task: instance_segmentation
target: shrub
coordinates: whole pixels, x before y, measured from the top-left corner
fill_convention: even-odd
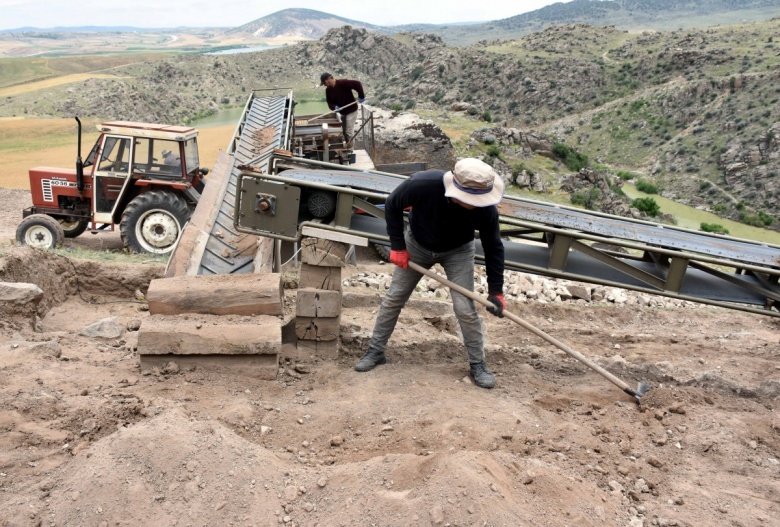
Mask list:
[[[704,223],[704,222],[700,224],[700,231],[720,234],[724,234],[729,235],[729,230],[719,224],[712,223]]]
[[[637,176],[636,175],[630,172],[621,170],[617,172],[617,176],[622,180],[624,181],[628,181],[633,179]]]
[[[656,185],[643,179],[639,179],[636,183],[636,189],[647,194],[658,194],[658,189]]]
[[[501,154],[501,152],[499,146],[494,144],[490,144],[492,145],[489,145],[486,151],[487,156],[493,158],[500,158]]]
[[[763,227],[764,224],[760,217],[756,214],[748,212],[739,212],[739,221],[748,225],[756,227]]]
[[[403,108],[403,106],[401,104],[395,103],[390,106],[391,111],[392,110],[397,112],[402,110]]]
[[[485,122],[492,122],[492,116],[489,111],[484,111],[481,117]]]
[[[774,218],[768,215],[764,212],[762,211],[758,211],[758,215],[760,220],[761,220],[764,225],[769,226],[773,223],[774,219]]]
[[[656,217],[660,212],[660,207],[654,199],[649,197],[635,199],[631,204],[631,206],[643,212],[651,217]]]
[[[553,154],[559,159],[571,170],[577,172],[581,169],[588,166],[589,160],[587,156],[576,152],[570,147],[563,143],[554,143],[553,148]]]
[[[421,66],[417,66],[412,70],[411,75],[413,80],[417,80],[424,72],[424,68]]]
[[[569,197],[572,204],[584,207],[591,210],[594,209],[597,201],[600,197],[601,193],[597,188],[591,188],[588,192],[582,191],[575,192]]]

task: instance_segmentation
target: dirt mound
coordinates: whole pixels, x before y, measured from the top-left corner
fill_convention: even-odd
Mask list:
[[[60,304],[66,300],[68,296],[76,293],[76,271],[72,263],[66,258],[47,251],[42,251],[26,246],[5,248],[0,255],[0,281],[30,283],[37,285],[44,292],[44,296],[39,305],[39,314],[42,315],[52,307]]]
[[[39,314],[43,315],[54,306],[61,304],[70,296],[79,293],[95,297],[132,297],[137,290],[145,293],[151,280],[162,276],[164,272],[164,265],[160,263],[134,264],[100,261],[71,259],[48,251],[44,251],[25,246],[6,247],[0,254],[0,281],[32,283],[43,289],[44,297],[39,306]]]
[[[136,331],[148,314],[134,297],[163,266],[78,261],[18,246],[2,253],[3,278],[34,282],[46,291],[48,306],[37,331],[0,331],[0,522],[1,526],[142,524],[338,526],[595,525],[621,526],[768,525],[779,515],[777,481],[780,452],[777,413],[780,396],[778,319],[711,308],[661,308],[612,304],[516,303],[510,307],[522,318],[588,356],[629,383],[646,380],[654,386],[639,404],[587,367],[507,319],[485,316],[488,362],[498,378],[495,390],[480,390],[468,380],[466,356],[450,304],[416,293],[402,313],[387,352],[388,363],[364,374],[352,368],[368,343],[381,294],[364,286],[348,286],[355,274],[388,270],[373,260],[344,268],[340,358],[284,357],[278,379],[266,382],[244,374],[224,375],[204,367],[139,371]],[[119,336],[87,337],[81,330],[110,316]],[[295,298],[292,279],[284,298]]]

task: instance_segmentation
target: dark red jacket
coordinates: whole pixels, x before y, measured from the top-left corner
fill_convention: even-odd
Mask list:
[[[363,98],[365,97],[362,85],[359,81],[344,79],[336,79],[334,87],[327,87],[325,91],[326,97],[326,101],[330,110],[334,110],[336,105],[343,109],[338,112],[344,115],[357,111],[357,103],[345,108],[344,107],[349,104],[355,102],[355,98],[352,92],[354,89],[358,94],[358,98]]]

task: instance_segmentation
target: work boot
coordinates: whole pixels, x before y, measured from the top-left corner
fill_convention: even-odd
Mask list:
[[[482,360],[482,362],[470,364],[470,376],[478,387],[489,389],[495,387],[495,377],[492,372],[488,368],[486,362]]]
[[[384,353],[370,350],[359,360],[354,369],[360,372],[366,372],[372,370],[378,365],[387,363]]]

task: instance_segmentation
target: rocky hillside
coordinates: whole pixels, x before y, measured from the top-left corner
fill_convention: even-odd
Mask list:
[[[553,135],[599,163],[636,171],[654,180],[664,195],[744,222],[776,228],[780,221],[780,144],[778,140],[780,122],[775,111],[780,95],[780,51],[775,35],[780,34],[780,18],[763,24],[658,33],[631,34],[617,29],[579,25],[556,26],[514,41],[486,43],[466,48],[451,48],[434,35],[410,35],[403,41],[346,28],[330,31],[322,40],[297,47],[298,63],[311,65],[331,63],[352,65],[350,73],[372,81],[372,91],[381,105],[397,109],[461,110],[487,122],[538,129]]]
[[[94,79],[79,84],[0,99],[0,116],[27,114],[45,116],[102,116],[119,119],[179,122],[245,101],[249,89],[268,86],[307,86],[301,93],[323,95],[312,90],[322,70],[363,81],[371,97],[371,104],[389,110],[428,110],[446,121],[456,115],[481,125],[538,133],[551,137],[589,159],[594,170],[631,172],[655,184],[663,195],[748,223],[776,228],[780,225],[780,127],[777,110],[780,97],[780,18],[764,23],[695,30],[630,33],[611,27],[596,27],[579,24],[552,27],[517,40],[489,42],[463,48],[447,46],[439,36],[408,33],[390,36],[347,26],[331,30],[319,40],[253,54],[217,56],[181,55],[115,69],[118,79]],[[498,141],[491,144],[476,137],[460,147],[459,153],[486,154],[513,179],[519,177],[532,188],[544,187],[540,181],[531,182],[530,162],[539,152]],[[559,164],[563,176],[572,171]]]

